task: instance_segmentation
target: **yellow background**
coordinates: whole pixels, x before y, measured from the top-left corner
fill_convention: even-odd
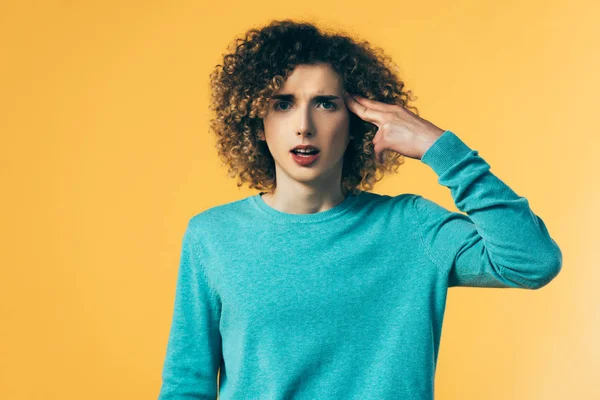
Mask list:
[[[413,90],[421,116],[455,133],[490,164],[493,172],[520,195],[526,197],[563,251],[563,272],[542,290],[454,288],[449,292],[436,377],[436,399],[600,399],[600,316],[598,238],[600,200],[598,182],[600,54],[598,45],[600,8],[595,1],[380,1],[227,1],[222,3],[183,1],[63,1],[1,1],[0,6],[0,99],[1,165],[0,394],[1,399],[150,399],[158,396],[171,318],[182,234],[190,217],[206,208],[258,193],[245,187],[238,189],[219,162],[208,128],[209,74],[234,38],[273,19],[301,18],[354,33],[385,49],[399,66],[407,88]],[[382,194],[419,193],[452,210],[457,210],[448,189],[438,184],[432,169],[408,157],[397,175],[385,178],[373,191]]]

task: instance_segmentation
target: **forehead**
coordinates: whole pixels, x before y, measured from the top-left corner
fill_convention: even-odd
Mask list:
[[[343,89],[343,83],[339,74],[328,64],[321,63],[316,65],[303,64],[296,66],[292,73],[288,77],[281,88],[274,94],[285,93],[296,93],[300,95],[306,94],[307,96],[311,94],[332,94],[341,93]]]

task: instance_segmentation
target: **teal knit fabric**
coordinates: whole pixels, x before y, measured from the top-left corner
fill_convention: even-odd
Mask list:
[[[491,172],[489,164],[452,132],[446,130],[420,159],[438,175],[438,183],[449,188],[457,208],[468,215],[450,211],[419,195],[408,193],[392,196],[363,191],[356,195],[350,193],[340,204],[326,211],[309,214],[286,214],[267,205],[259,194],[205,210],[190,219],[183,240],[174,304],[174,312],[163,369],[159,399],[217,399],[217,370],[221,369],[219,399],[362,399],[434,399],[434,380],[448,287],[455,286],[538,289],[549,283],[562,269],[562,253],[540,217],[533,213],[527,199],[518,195]]]

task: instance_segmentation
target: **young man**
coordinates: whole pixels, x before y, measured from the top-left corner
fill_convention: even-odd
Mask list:
[[[541,219],[532,212],[526,198],[519,196],[491,172],[489,164],[455,135],[409,111],[403,86],[375,53],[343,36],[325,36],[309,25],[282,21],[251,34],[213,79],[214,105],[218,115],[213,124],[221,157],[246,183],[268,190],[241,200],[211,208],[191,218],[184,236],[173,317],[159,399],[215,398],[218,390],[221,399],[433,399],[435,373],[448,287],[457,286],[540,289],[561,271],[562,255]],[[380,173],[400,164],[403,156],[419,160],[435,170],[439,183],[449,188],[458,208],[469,215],[452,212],[419,195],[408,193],[392,196],[367,192]],[[308,147],[317,154],[299,154],[298,146]],[[368,95],[346,97],[347,92]]]

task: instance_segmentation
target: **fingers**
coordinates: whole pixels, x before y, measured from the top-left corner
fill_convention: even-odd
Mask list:
[[[379,126],[381,122],[382,118],[382,111],[373,107],[363,104],[359,103],[357,100],[347,93],[345,93],[345,100],[347,105],[350,110],[362,119],[366,121],[370,122]]]
[[[373,100],[355,94],[351,96],[360,104],[364,106],[377,111],[386,112],[391,112],[396,111],[397,105],[385,103],[379,101]]]
[[[346,91],[344,95],[348,108],[363,120],[370,122],[381,128],[384,122],[393,115],[389,113],[394,113],[398,111],[398,105],[390,104],[369,99],[356,95],[351,95]],[[376,161],[382,164],[385,162],[384,152],[385,148],[379,150],[378,145],[374,145],[375,157]]]

